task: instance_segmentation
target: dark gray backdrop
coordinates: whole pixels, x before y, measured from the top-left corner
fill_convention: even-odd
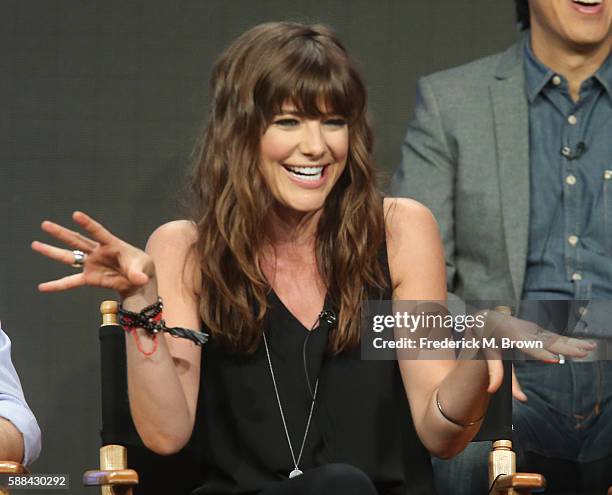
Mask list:
[[[0,318],[13,343],[13,357],[31,406],[43,431],[43,453],[32,469],[40,473],[70,473],[73,493],[93,493],[80,487],[81,472],[98,464],[99,394],[97,331],[99,301],[112,294],[90,289],[47,295],[37,293],[36,283],[69,273],[71,269],[48,262],[29,250],[31,239],[42,238],[38,226],[44,217],[68,223],[73,209],[82,209],[98,218],[126,240],[142,247],[149,233],[159,224],[178,217],[176,195],[193,142],[207,109],[208,75],[214,59],[229,41],[252,25],[269,20],[297,20],[328,23],[333,26],[361,66],[369,88],[371,113],[377,135],[376,158],[387,177],[399,161],[399,148],[412,108],[416,80],[418,76],[503,49],[517,38],[512,0],[345,0],[311,1],[263,0],[251,1],[1,0],[0,11]]]

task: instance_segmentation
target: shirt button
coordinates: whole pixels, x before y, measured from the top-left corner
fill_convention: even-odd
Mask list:
[[[577,119],[575,115],[570,115],[567,120],[570,125],[575,125],[577,123]]]
[[[577,244],[579,239],[578,238],[576,235],[571,235],[568,237],[568,241],[570,245],[574,246]],[[576,275],[575,273],[574,275]]]
[[[556,86],[560,85],[562,80],[561,81],[561,77],[557,75],[554,75],[552,79],[553,84]]]
[[[612,178],[612,170],[605,170],[604,173],[604,179],[607,180],[611,180]]]
[[[569,146],[564,146],[561,150],[561,154],[566,157],[571,155],[571,148],[567,147]]]
[[[582,276],[581,273],[577,272],[574,272],[571,277],[572,280],[574,281],[578,281],[582,280]]]
[[[566,183],[569,185],[575,185],[576,181],[576,177],[575,176],[570,174],[566,178]]]

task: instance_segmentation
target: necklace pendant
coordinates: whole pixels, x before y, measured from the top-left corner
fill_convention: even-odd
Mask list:
[[[289,478],[293,478],[303,474],[303,472],[299,469],[297,468],[290,472],[289,477]]]

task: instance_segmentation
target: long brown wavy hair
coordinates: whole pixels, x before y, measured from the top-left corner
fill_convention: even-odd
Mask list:
[[[335,354],[358,344],[360,335],[360,307],[370,288],[382,288],[385,280],[377,254],[385,235],[381,197],[377,187],[372,157],[373,138],[366,114],[367,97],[364,83],[345,49],[330,29],[321,25],[308,26],[296,23],[280,22],[258,25],[237,38],[216,61],[211,78],[212,99],[208,122],[196,149],[193,172],[190,182],[190,215],[197,226],[198,236],[194,249],[201,268],[200,311],[202,319],[215,339],[234,351],[249,353],[257,349],[264,329],[268,293],[271,288],[260,267],[266,229],[273,204],[273,199],[260,170],[260,143],[262,135],[286,102],[290,102],[307,117],[317,118],[323,115],[323,108],[347,119],[349,130],[349,151],[346,168],[327,198],[317,227],[315,247],[318,269],[333,304],[338,311],[338,326],[329,336],[329,350]]]

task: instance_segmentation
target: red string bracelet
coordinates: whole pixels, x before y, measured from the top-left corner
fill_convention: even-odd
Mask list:
[[[137,313],[124,309],[121,305],[119,308],[120,323],[127,332],[133,334],[138,349],[144,356],[149,356],[155,353],[158,347],[157,333],[162,332],[166,332],[177,338],[183,338],[193,341],[195,345],[200,346],[206,343],[208,339],[208,333],[200,332],[179,327],[168,328],[162,317],[163,301],[159,296],[156,302],[146,307]],[[152,351],[145,351],[142,347],[137,331],[138,327],[144,329],[148,334],[152,335],[153,347]]]
[[[136,324],[134,319],[124,315],[121,322],[124,329],[127,333],[132,334],[138,350],[142,354],[147,357],[153,355],[156,351],[158,347],[158,338],[157,340],[158,332],[152,333],[153,348],[149,351],[145,351],[142,346],[137,330],[140,326]],[[149,322],[155,324],[162,322],[162,315],[161,311],[156,315],[150,318],[149,317]]]

